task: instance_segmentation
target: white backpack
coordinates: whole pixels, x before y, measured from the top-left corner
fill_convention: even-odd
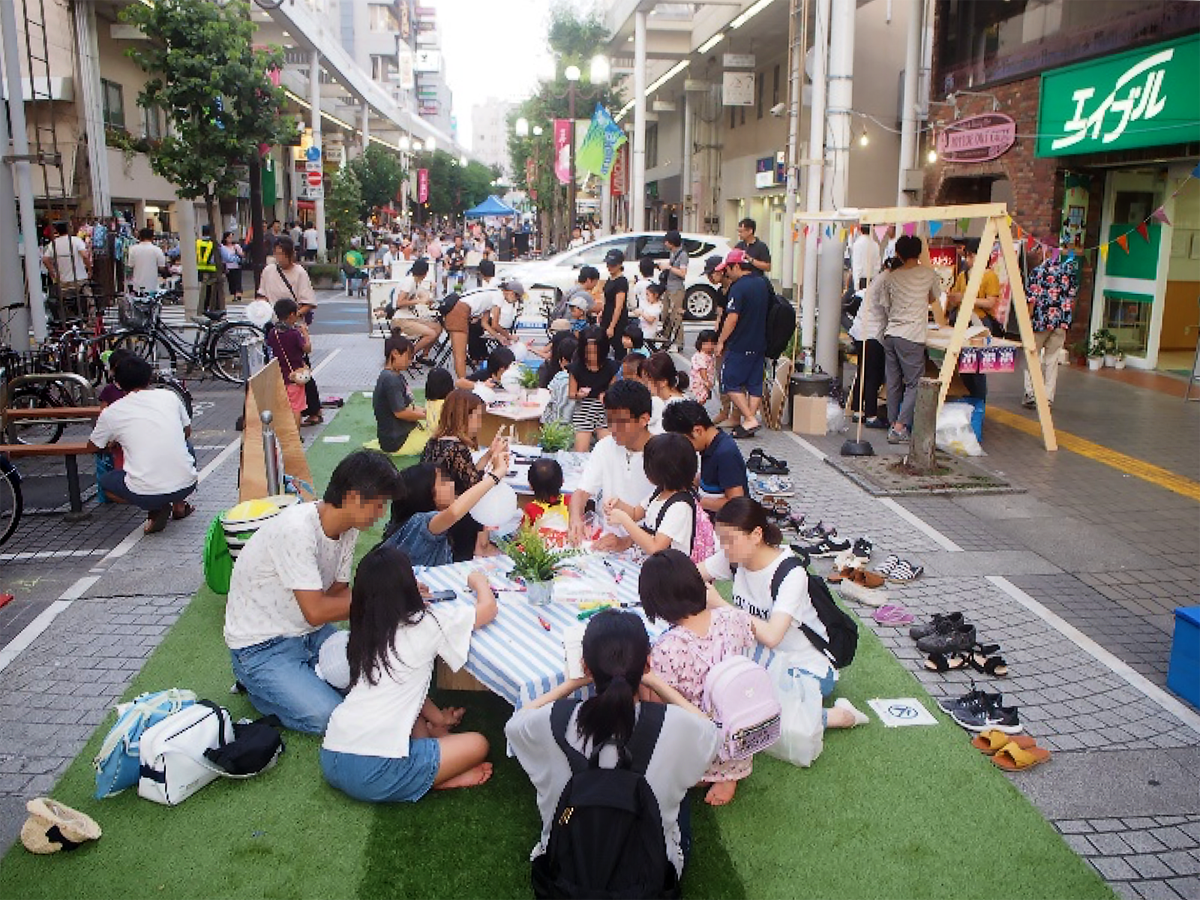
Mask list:
[[[771,677],[763,666],[744,656],[734,655],[711,667],[705,677],[701,707],[721,730],[721,741],[717,758],[725,760],[745,759],[775,743],[779,739],[781,727],[781,707]]]
[[[205,751],[219,748],[235,740],[234,724],[228,710],[209,701],[201,700],[195,704],[167,717],[143,733],[140,745],[140,777],[138,783],[138,796],[168,806],[178,805],[204,786],[221,777],[244,779],[259,773],[233,776],[205,757]]]

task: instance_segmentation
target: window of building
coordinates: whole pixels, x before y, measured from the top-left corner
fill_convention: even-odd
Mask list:
[[[392,75],[398,74],[399,69],[398,64],[398,58],[394,55],[373,55],[371,57],[371,63],[372,79],[379,82],[386,82],[390,81]]]
[[[391,33],[399,31],[399,24],[392,5],[373,3],[369,5],[369,31],[379,33]]]
[[[646,155],[645,168],[652,168],[658,165],[658,134],[657,123],[650,123],[646,130]]]
[[[123,100],[123,89],[120,84],[106,79],[101,79],[102,93],[103,120],[106,127],[125,128],[125,116]]]
[[[164,136],[164,118],[162,110],[158,105],[152,105],[143,109],[145,122],[145,135],[148,140],[153,141],[160,141]]]
[[[756,96],[756,115],[758,119],[762,119],[764,115],[765,77],[761,74],[756,74],[755,84]]]
[[[781,73],[781,69],[780,65],[776,64],[773,71],[773,83],[772,106],[778,105],[780,101]]]

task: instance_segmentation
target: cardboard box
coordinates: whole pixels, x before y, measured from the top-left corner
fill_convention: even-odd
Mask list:
[[[1175,609],[1175,625],[1166,687],[1200,710],[1200,607],[1185,607]]]
[[[797,434],[812,435],[825,435],[827,431],[827,405],[830,398],[823,396],[817,397],[797,396],[793,398],[792,432]]]

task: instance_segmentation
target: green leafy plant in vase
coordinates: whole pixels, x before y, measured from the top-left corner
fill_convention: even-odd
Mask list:
[[[520,389],[519,401],[523,404],[533,403],[533,396],[539,388],[539,377],[537,369],[521,365],[516,379]]]
[[[526,584],[529,602],[534,605],[546,605],[552,600],[552,580],[562,569],[570,567],[566,561],[580,552],[573,548],[560,549],[549,546],[541,534],[529,526],[524,526],[510,539],[499,542],[500,550],[514,562],[510,575],[520,577]]]
[[[558,420],[544,424],[538,434],[538,446],[547,453],[552,453],[568,449],[574,444],[575,431],[569,422],[562,420]]]

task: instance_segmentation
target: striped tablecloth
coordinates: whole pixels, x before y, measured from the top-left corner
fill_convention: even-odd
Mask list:
[[[637,597],[638,564],[623,556],[608,554],[587,554],[575,560],[579,575],[560,577],[555,588],[556,600],[545,607],[529,605],[524,593],[509,589],[517,586],[504,577],[513,564],[507,557],[501,556],[417,570],[417,578],[433,590],[456,590],[460,598],[445,602],[473,605],[473,595],[466,585],[469,574],[477,569],[487,571],[498,598],[499,610],[495,620],[473,634],[466,669],[491,691],[505,698],[517,709],[566,681],[563,631],[579,624],[577,605],[565,598],[591,599],[604,593],[616,598],[624,607],[644,618]],[[645,623],[653,642],[665,629],[665,623]],[[538,620],[539,616],[552,626],[548,632]]]

